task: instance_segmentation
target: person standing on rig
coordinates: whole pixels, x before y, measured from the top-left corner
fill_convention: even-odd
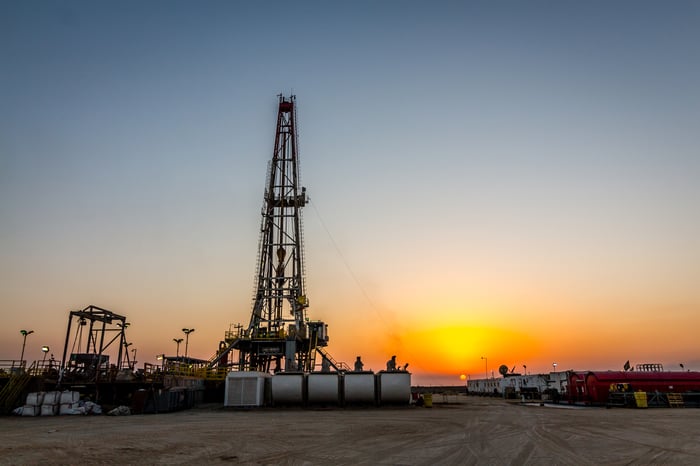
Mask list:
[[[357,372],[363,371],[363,367],[364,365],[362,361],[360,356],[357,356],[357,358],[354,364],[354,371]]]

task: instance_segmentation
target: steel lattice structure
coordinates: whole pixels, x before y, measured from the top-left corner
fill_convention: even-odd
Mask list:
[[[255,282],[255,291],[250,321],[247,329],[240,328],[237,334],[227,335],[228,349],[221,351],[211,364],[220,364],[230,350],[238,350],[238,358],[230,364],[240,370],[261,371],[314,371],[316,352],[327,345],[327,326],[322,322],[308,320],[306,313],[309,304],[304,287],[304,256],[302,222],[302,209],[307,203],[306,189],[300,186],[296,122],[296,96],[285,97],[280,94],[274,148],[267,175],[262,211],[261,232]]]
[[[299,167],[297,146],[295,96],[288,99],[280,96],[274,152],[269,167],[262,211],[261,238],[257,271],[255,300],[249,327],[250,335],[255,337],[278,334],[285,329],[285,323],[292,323],[299,329],[305,320],[305,310],[308,305],[304,291],[303,242],[301,224],[302,207],[306,204],[306,189],[299,186]]]

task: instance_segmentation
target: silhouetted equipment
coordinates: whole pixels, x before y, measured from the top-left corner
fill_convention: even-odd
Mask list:
[[[84,309],[70,312],[69,317],[61,367],[62,379],[77,380],[95,382],[106,378],[110,372],[119,371],[125,366],[130,367],[125,331],[129,325],[125,317],[94,305],[90,305]],[[71,329],[75,321],[76,325],[72,345],[69,352],[69,344],[71,340]],[[108,350],[116,356],[116,360],[111,362]]]
[[[504,376],[508,374],[509,370],[507,366],[505,365],[501,365],[499,368],[499,373]]]

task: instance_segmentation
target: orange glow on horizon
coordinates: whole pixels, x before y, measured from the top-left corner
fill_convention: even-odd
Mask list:
[[[502,364],[531,360],[540,352],[540,346],[533,336],[518,331],[491,327],[445,326],[414,330],[409,330],[389,340],[397,346],[393,349],[387,348],[387,353],[399,354],[399,360],[409,362],[411,371],[416,372],[458,376],[467,373],[484,373],[483,363],[480,359],[482,355],[487,354],[489,359],[489,370],[496,369]]]

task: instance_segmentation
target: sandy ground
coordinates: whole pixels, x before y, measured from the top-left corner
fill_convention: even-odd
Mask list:
[[[651,409],[645,410],[590,408],[576,409],[515,405],[497,399],[457,396],[446,399],[436,396],[433,408],[302,409],[298,408],[235,410],[210,406],[168,414],[124,416],[0,417],[0,464],[210,464],[215,463],[303,465],[312,464],[418,465],[507,464],[653,464],[700,465],[700,409]]]

